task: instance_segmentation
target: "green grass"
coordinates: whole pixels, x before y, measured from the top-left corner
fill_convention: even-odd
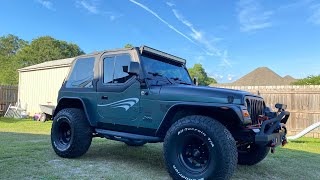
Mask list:
[[[118,179],[170,179],[164,166],[162,154],[162,144],[148,144],[142,147],[128,147],[124,143],[107,140],[99,138],[94,139],[89,150],[84,156],[74,159],[64,159],[59,157],[53,152],[50,142],[50,135],[51,122],[47,122],[43,123],[30,120],[23,120],[0,118],[0,178],[3,179]],[[284,148],[277,148],[276,154],[269,154],[265,160],[254,166],[238,166],[237,170],[232,179],[309,179],[319,179],[320,175],[320,139],[303,138],[296,141],[292,141]]]

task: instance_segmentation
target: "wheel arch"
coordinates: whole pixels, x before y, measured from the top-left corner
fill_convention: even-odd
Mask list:
[[[207,116],[217,120],[225,126],[231,131],[243,124],[242,112],[239,106],[235,105],[219,104],[177,104],[170,107],[167,112],[160,125],[156,132],[156,136],[161,137],[165,137],[166,133],[173,123],[182,118],[187,116],[194,115],[198,115]]]
[[[55,109],[52,117],[54,118],[57,114],[57,113],[63,109],[68,108],[77,108],[83,110],[88,121],[91,126],[93,126],[94,125],[91,120],[89,115],[88,114],[87,110],[86,105],[82,99],[78,97],[63,97],[58,100],[58,103]]]

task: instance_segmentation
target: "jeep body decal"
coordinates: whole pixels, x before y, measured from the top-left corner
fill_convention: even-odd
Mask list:
[[[138,98],[127,98],[129,99],[125,99],[111,103],[107,104],[98,104],[99,107],[108,107],[108,106],[112,108],[124,108],[125,110],[126,111],[136,104],[137,102],[138,104],[139,100]]]

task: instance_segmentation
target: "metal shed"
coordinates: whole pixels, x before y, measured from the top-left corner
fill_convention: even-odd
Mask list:
[[[18,70],[19,74],[18,99],[20,103],[22,108],[25,108],[28,114],[32,117],[35,113],[39,113],[41,112],[39,104],[47,104],[56,105],[57,98],[58,92],[62,84],[68,73],[72,63],[75,58],[67,58],[69,59],[64,59],[45,62],[40,64],[22,68]]]

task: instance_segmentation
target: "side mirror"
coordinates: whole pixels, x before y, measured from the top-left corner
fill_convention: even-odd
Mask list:
[[[128,71],[128,66],[122,66],[123,70],[123,72],[124,72],[128,73],[129,69]]]
[[[282,104],[277,103],[276,105],[275,103],[275,106],[279,111],[284,110],[288,107],[286,106],[288,105]]]
[[[199,78],[195,77],[193,78],[193,82],[197,87],[198,85],[198,80],[197,79]]]
[[[129,67],[127,66],[122,66],[123,70],[123,72],[125,72],[129,74],[136,75],[138,75],[140,70],[140,67],[138,62],[130,62],[130,66]]]

